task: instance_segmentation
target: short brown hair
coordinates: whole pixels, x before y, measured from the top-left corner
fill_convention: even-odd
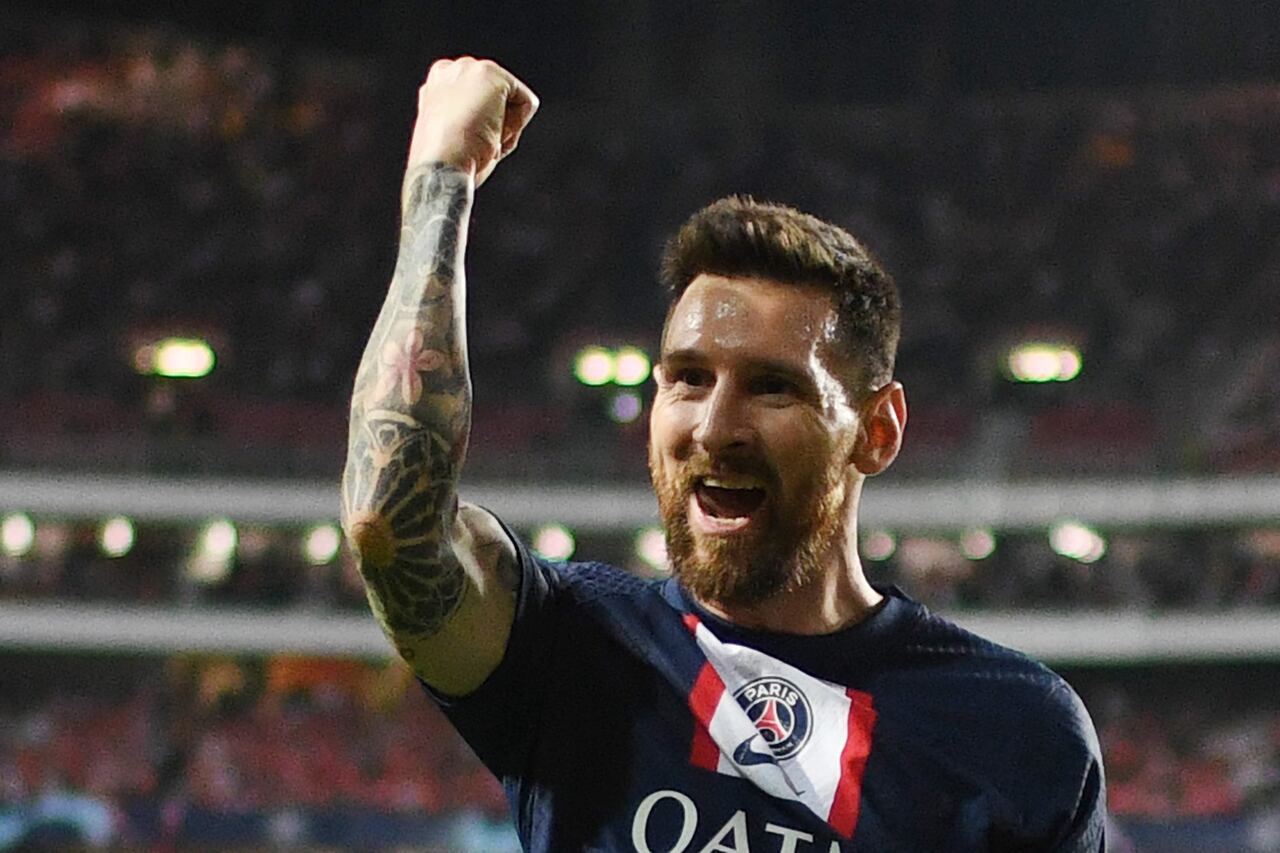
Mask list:
[[[901,325],[901,307],[895,282],[876,259],[855,237],[837,226],[785,205],[755,201],[752,197],[735,195],[716,201],[692,215],[668,242],[662,258],[661,280],[669,295],[668,316],[692,280],[701,274],[768,279],[787,284],[823,286],[835,294],[837,317],[837,346],[858,370],[859,395],[881,387],[892,378]]]

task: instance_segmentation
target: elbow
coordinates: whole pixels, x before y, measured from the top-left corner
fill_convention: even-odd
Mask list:
[[[393,563],[396,557],[395,534],[388,520],[379,514],[370,510],[350,512],[344,510],[342,524],[347,543],[356,559],[357,564],[363,573],[366,567],[377,569],[385,569]]]

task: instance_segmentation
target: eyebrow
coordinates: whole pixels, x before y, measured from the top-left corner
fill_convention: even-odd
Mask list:
[[[767,358],[747,357],[741,360],[748,370],[759,373],[766,373],[782,376],[802,387],[809,388],[815,387],[813,378],[806,372],[787,362]],[[663,352],[660,356],[660,364],[699,364],[708,361],[707,357],[697,350],[685,348]]]

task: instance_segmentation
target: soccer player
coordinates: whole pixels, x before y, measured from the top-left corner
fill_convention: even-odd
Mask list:
[[[1098,851],[1104,848],[1104,776],[1093,726],[1075,693],[1047,668],[933,615],[898,589],[869,584],[858,559],[856,523],[862,483],[895,460],[908,416],[902,387],[892,376],[900,314],[894,281],[848,232],[792,209],[732,197],[694,214],[668,245],[662,274],[671,294],[651,415],[650,470],[666,532],[673,579],[649,582],[600,563],[552,564],[533,554],[489,512],[457,499],[471,406],[465,335],[463,259],[473,192],[516,146],[539,101],[529,88],[494,62],[465,58],[435,62],[421,88],[402,196],[402,233],[395,276],[355,379],[342,515],[375,615],[392,643],[508,792],[518,833],[530,851],[690,851]]]

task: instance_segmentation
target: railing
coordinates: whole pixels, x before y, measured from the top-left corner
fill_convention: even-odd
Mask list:
[[[1280,477],[1013,483],[971,481],[910,485],[870,482],[862,511],[864,525],[927,531],[983,526],[1006,531],[1042,528],[1066,518],[1112,527],[1181,529],[1229,524],[1270,524],[1280,522]],[[0,604],[0,647],[39,649],[90,649],[139,652],[216,651],[243,653],[294,653],[381,658],[390,651],[370,618],[311,609],[275,610],[121,606],[39,602]],[[983,635],[1058,664],[1108,664],[1171,661],[1280,659],[1280,612],[1157,615],[1124,611],[1061,613],[1018,611],[951,614],[963,625]],[[18,510],[61,517],[92,517],[125,514],[140,520],[186,521],[221,516],[251,523],[299,523],[337,517],[337,482],[276,482],[30,473],[0,473],[0,511]],[[655,504],[648,487],[479,483],[463,487],[463,496],[491,509],[516,528],[556,521],[581,530],[626,531],[656,522]]]
[[[246,608],[198,608],[42,603],[0,603],[0,649],[164,654],[188,652],[264,655],[285,653],[317,656],[380,659],[391,655],[391,649],[371,616],[357,616],[313,610],[269,611]],[[983,636],[1056,665],[1112,665],[1123,664],[1262,661],[1280,659],[1280,613],[1210,614],[1155,616],[1133,613],[1070,613],[949,613],[963,626]]]
[[[1280,476],[1008,482],[974,480],[896,485],[889,480],[868,482],[860,513],[863,525],[910,530],[958,529],[980,525],[1000,530],[1040,529],[1065,518],[1115,527],[1206,527],[1218,525],[1280,523]],[[338,512],[337,474],[332,481],[270,481],[21,472],[0,473],[0,511],[17,510],[71,517],[89,517],[125,514],[140,520],[181,521],[223,516],[242,521],[293,523],[335,518]],[[554,521],[585,530],[624,531],[656,522],[656,504],[647,485],[463,483],[462,497],[492,510],[510,524],[524,527]]]

